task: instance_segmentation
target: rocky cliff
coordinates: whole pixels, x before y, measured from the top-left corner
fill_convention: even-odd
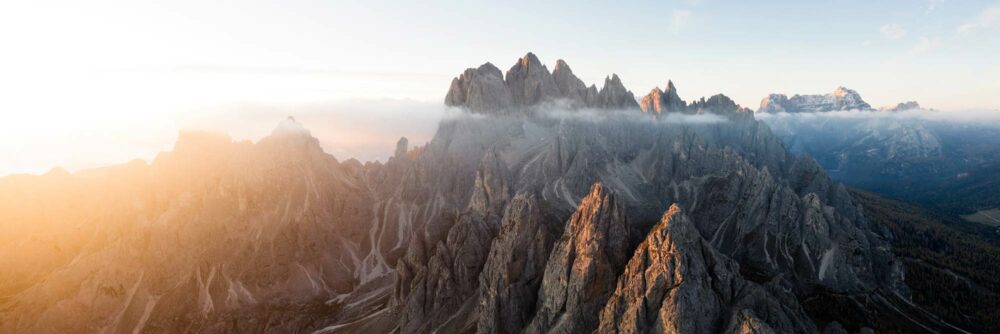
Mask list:
[[[572,71],[565,61],[558,60],[552,73],[533,53],[528,53],[506,72],[506,77],[502,77],[499,70],[489,63],[483,65],[476,69],[469,68],[460,76],[453,80],[445,100],[445,105],[462,107],[471,112],[480,113],[496,113],[523,112],[532,110],[544,103],[552,103],[564,108],[628,109],[638,107],[634,95],[626,89],[617,75],[613,74],[605,79],[604,86],[599,90],[593,85],[587,87]]]
[[[618,281],[615,291],[602,312],[598,332],[609,333],[817,333],[816,329],[792,295],[775,286],[760,285],[743,279],[739,273],[739,265],[716,250],[698,233],[694,225],[679,206],[670,207],[661,220],[638,247]]]

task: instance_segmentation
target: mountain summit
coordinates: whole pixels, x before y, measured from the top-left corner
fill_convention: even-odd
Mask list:
[[[805,95],[795,95],[790,98],[783,94],[770,94],[761,101],[758,113],[773,113],[786,112],[791,113],[857,110],[868,111],[873,110],[871,106],[861,98],[860,94],[853,90],[841,86],[836,88],[833,92],[827,94]]]
[[[523,112],[545,103],[552,103],[572,108],[626,109],[638,107],[634,95],[623,86],[619,77],[613,74],[605,79],[604,86],[598,91],[594,85],[588,87],[574,75],[566,62],[560,59],[551,73],[534,54],[529,52],[515,63],[506,73],[506,77],[501,76],[500,70],[488,62],[475,69],[470,68],[454,79],[445,98],[445,105],[463,107],[474,113],[496,113]]]

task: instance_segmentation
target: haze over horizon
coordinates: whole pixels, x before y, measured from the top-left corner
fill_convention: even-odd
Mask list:
[[[441,102],[452,78],[468,66],[488,60],[504,70],[527,51],[535,52],[551,70],[557,59],[565,59],[584,82],[601,85],[605,76],[615,72],[638,97],[672,79],[685,100],[722,93],[752,109],[769,93],[803,94],[826,93],[841,85],[854,89],[876,108],[914,99],[924,106],[947,111],[970,110],[999,114],[1000,66],[992,60],[1000,49],[1000,1],[845,1],[823,4],[783,1],[764,4],[690,0],[664,3],[638,1],[615,6],[586,2],[475,4],[442,1],[429,4],[371,4],[356,2],[299,1],[292,4],[178,1],[162,4],[104,1],[82,3],[67,1],[10,2],[0,5],[0,39],[6,50],[0,57],[0,107],[6,120],[0,128],[0,174],[41,173],[57,166],[73,170],[153,157],[172,146],[179,129],[194,128],[227,132],[237,139],[259,139],[288,114],[298,117],[339,160],[354,157],[367,161],[389,155],[398,136],[407,136],[417,145],[427,138],[444,109]]]

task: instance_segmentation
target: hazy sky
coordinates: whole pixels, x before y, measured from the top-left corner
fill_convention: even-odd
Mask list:
[[[823,93],[841,85],[857,90],[875,107],[911,99],[942,110],[1000,110],[1000,1],[770,1],[766,4],[709,0],[628,2],[590,1],[453,1],[374,3],[370,1],[30,1],[0,1],[0,175],[16,172],[43,172],[55,164],[73,169],[154,156],[156,152],[170,148],[179,128],[208,127],[251,138],[262,136],[286,114],[324,115],[344,130],[399,115],[433,123],[450,80],[464,69],[490,60],[504,70],[527,51],[534,51],[550,68],[557,58],[564,58],[584,81],[600,84],[605,75],[618,72],[627,87],[640,96],[671,78],[685,100],[722,92],[752,109],[770,92]],[[276,111],[259,122],[239,122],[246,109]],[[329,151],[352,154],[333,140],[323,143]],[[357,108],[368,110],[361,116],[338,118]],[[372,107],[368,99],[377,99],[392,107]],[[402,108],[409,101],[417,107]]]

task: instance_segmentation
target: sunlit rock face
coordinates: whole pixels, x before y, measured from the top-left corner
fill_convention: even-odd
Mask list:
[[[538,296],[538,308],[529,326],[525,328],[525,333],[590,333],[597,328],[599,311],[611,294],[615,279],[624,267],[629,247],[629,229],[625,213],[624,201],[619,195],[608,190],[600,183],[595,183],[586,197],[581,200],[578,208],[566,224],[562,237],[557,241],[545,267],[544,277]]]
[[[0,249],[13,270],[1,272],[4,284],[0,332],[70,331],[81,328],[112,332],[272,332],[305,331],[365,333],[520,333],[645,332],[654,326],[614,327],[609,319],[638,319],[633,307],[647,301],[664,315],[700,314],[701,318],[663,316],[660,323],[685,332],[733,330],[816,331],[797,303],[817,290],[846,295],[888,291],[907,295],[888,247],[889,233],[869,225],[844,188],[833,183],[812,159],[793,156],[754,114],[721,94],[689,103],[668,97],[658,112],[644,113],[617,76],[608,77],[602,90],[585,86],[562,61],[550,72],[530,53],[503,75],[490,63],[464,72],[453,81],[445,102],[465,112],[442,121],[429,144],[412,148],[404,138],[386,163],[341,162],[322,151],[310,135],[289,119],[260,142],[233,142],[229,137],[200,134],[182,137],[173,152],[164,153],[151,164],[136,163],[93,172],[1,180],[2,205],[26,209],[3,211],[10,246],[42,234],[54,239],[31,248],[34,255],[17,255],[15,245]],[[688,285],[657,288],[668,295],[648,296],[639,288],[644,282],[665,282],[670,272]],[[683,107],[683,118],[650,115],[673,113],[670,106]],[[51,217],[37,207],[57,202]],[[687,293],[717,300],[698,304]],[[81,233],[49,234],[70,229]]]
[[[25,289],[4,292],[5,300],[16,307],[3,314],[3,332],[143,331],[170,332],[190,328],[202,331],[237,331],[258,329],[293,330],[316,325],[296,313],[322,314],[322,309],[309,306],[314,300],[330,298],[390,272],[385,263],[369,262],[371,254],[385,253],[372,244],[363,242],[367,224],[382,223],[373,210],[374,196],[365,186],[362,175],[339,164],[337,160],[323,152],[302,126],[289,119],[258,143],[234,142],[221,135],[183,132],[173,152],[161,154],[151,165],[132,164],[82,172],[54,180],[39,180],[33,184],[57,182],[55,188],[39,189],[38,198],[15,197],[16,203],[36,212],[61,211],[72,217],[35,217],[13,221],[33,224],[33,237],[43,237],[48,248],[27,254],[14,247],[4,248],[5,258],[46,260],[46,267],[36,269],[46,274]],[[72,235],[62,235],[63,230],[73,231]]]
[[[613,294],[600,315],[599,333],[817,333],[816,329],[792,295],[775,286],[767,287],[743,279],[739,274],[739,265],[716,250],[698,233],[694,224],[678,205],[669,208],[660,221],[647,235],[645,240],[640,244],[619,279]]]
[[[686,112],[687,108],[686,103],[680,98],[672,81],[668,81],[665,90],[660,90],[660,87],[655,88],[648,94],[641,99],[640,106],[642,111],[648,113],[661,114],[671,112]]]

